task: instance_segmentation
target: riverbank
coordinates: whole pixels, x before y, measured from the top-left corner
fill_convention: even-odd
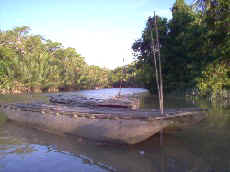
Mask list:
[[[20,82],[14,81],[11,83],[12,87],[9,87],[5,88],[0,86],[0,94],[4,95],[9,94],[28,94],[45,93],[50,93],[67,92],[76,91],[92,89],[99,89],[108,88],[111,86],[103,87],[92,87],[94,88],[88,87],[77,87],[77,84],[74,88],[74,86],[67,86],[63,87],[58,86],[46,87],[39,87],[37,86],[33,87],[29,87],[22,83]]]

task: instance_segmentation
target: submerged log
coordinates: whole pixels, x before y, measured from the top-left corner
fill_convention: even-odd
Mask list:
[[[159,110],[154,109],[144,110],[134,110],[126,108],[115,108],[88,106],[83,107],[75,106],[69,106],[58,104],[52,104],[33,103],[29,104],[10,104],[2,106],[2,111],[7,115],[8,119],[26,124],[34,128],[45,130],[49,130],[58,133],[65,133],[95,140],[116,143],[121,143],[134,144],[145,140],[169,125],[171,123],[179,117],[181,118],[189,116],[204,114],[202,109],[171,109],[165,110],[165,114],[162,116]]]

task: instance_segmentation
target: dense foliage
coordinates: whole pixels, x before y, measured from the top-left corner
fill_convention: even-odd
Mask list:
[[[153,25],[154,17],[149,17],[141,38],[133,43],[132,47],[136,61],[131,64],[110,70],[96,66],[91,66],[87,64],[82,56],[76,52],[75,48],[64,48],[61,43],[51,41],[45,39],[39,35],[35,35],[29,34],[30,29],[27,27],[18,27],[12,30],[0,31],[0,93],[6,93],[52,91],[67,90],[90,89],[112,87],[147,87],[152,93],[156,92],[156,87],[154,75],[153,55],[151,41],[151,32],[155,37],[155,31]],[[222,0],[194,0],[193,6],[189,6],[182,0],[176,0],[172,8],[172,19],[168,19],[157,16],[161,53],[162,68],[164,87],[165,92],[173,92],[178,91],[183,93],[188,92],[214,98],[219,97],[230,98],[230,88],[230,1]]]
[[[33,35],[29,34],[29,27],[18,27],[12,30],[4,31],[0,31],[0,93],[6,93],[15,92],[13,93],[28,92],[52,91],[76,89],[84,89],[100,87],[109,87],[108,78],[109,71],[107,69],[103,69],[96,66],[91,66],[87,65],[83,57],[78,54],[74,48],[64,48],[60,43],[45,39],[38,35]]]
[[[133,62],[133,63],[123,66],[115,68],[113,71],[112,69],[109,75],[109,80],[112,86],[113,87],[117,88],[121,86],[122,87],[140,87],[144,87],[141,70],[136,68],[136,63]]]
[[[230,1],[220,0],[213,0],[205,1],[199,0],[195,1],[195,9],[185,4],[184,0],[177,0],[172,9],[172,19],[168,20],[157,16],[161,49],[161,53],[164,84],[164,88],[166,92],[170,92],[179,90],[181,92],[196,90],[198,94],[212,97],[221,96],[229,89],[230,85],[230,5]],[[154,17],[149,17],[142,35],[142,37],[133,44],[133,50],[137,59],[137,66],[141,69],[144,74],[144,80],[145,86],[153,92],[156,91],[155,81],[153,76],[154,66],[152,62],[152,53],[150,33],[152,32],[155,36],[155,31],[152,25],[153,25]]]
[[[63,91],[85,89],[92,89],[112,87],[119,87],[122,81],[122,87],[137,87],[143,86],[140,81],[137,69],[135,63],[111,70],[92,65],[88,65],[80,54],[78,54],[74,48],[64,48],[61,43],[45,39],[39,35],[35,35],[29,34],[30,28],[25,26],[23,27],[18,27],[12,30],[0,31],[0,93],[11,93],[34,92],[38,92],[47,91],[51,92],[56,91]]]

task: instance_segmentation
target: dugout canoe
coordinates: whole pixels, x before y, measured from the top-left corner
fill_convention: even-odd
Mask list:
[[[159,110],[154,109],[148,110],[135,110],[124,108],[92,107],[73,107],[64,105],[36,103],[24,104],[15,103],[17,104],[12,104],[2,105],[1,108],[3,112],[8,118],[10,120],[25,124],[33,128],[39,129],[59,134],[68,134],[85,138],[92,140],[114,143],[127,144],[135,144],[145,140],[167,127],[175,120],[178,118],[184,118],[187,116],[202,115],[204,111],[203,109],[171,109],[166,110],[164,115],[160,114]]]

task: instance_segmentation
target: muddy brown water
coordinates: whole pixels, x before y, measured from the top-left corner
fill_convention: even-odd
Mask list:
[[[128,145],[107,145],[103,143],[89,141],[79,138],[68,136],[59,136],[29,128],[6,120],[3,113],[0,112],[0,172],[47,172],[51,171],[64,172],[108,172],[112,171],[123,172],[230,172],[230,105],[227,103],[215,103],[211,104],[203,100],[186,98],[177,96],[167,96],[165,100],[165,107],[171,108],[186,107],[195,107],[208,108],[207,118],[198,124],[181,128],[174,129],[165,134],[163,138],[163,145],[160,145],[160,139],[158,134],[144,142],[136,145],[126,146]],[[34,95],[14,95],[0,96],[0,103],[42,101],[48,101],[44,94],[36,94]],[[107,98],[116,95],[120,89],[103,89],[99,90],[93,90],[65,93],[96,98]],[[141,108],[157,108],[157,99],[145,93],[144,93],[141,99]],[[143,93],[144,89],[128,89],[122,89],[122,94]]]

